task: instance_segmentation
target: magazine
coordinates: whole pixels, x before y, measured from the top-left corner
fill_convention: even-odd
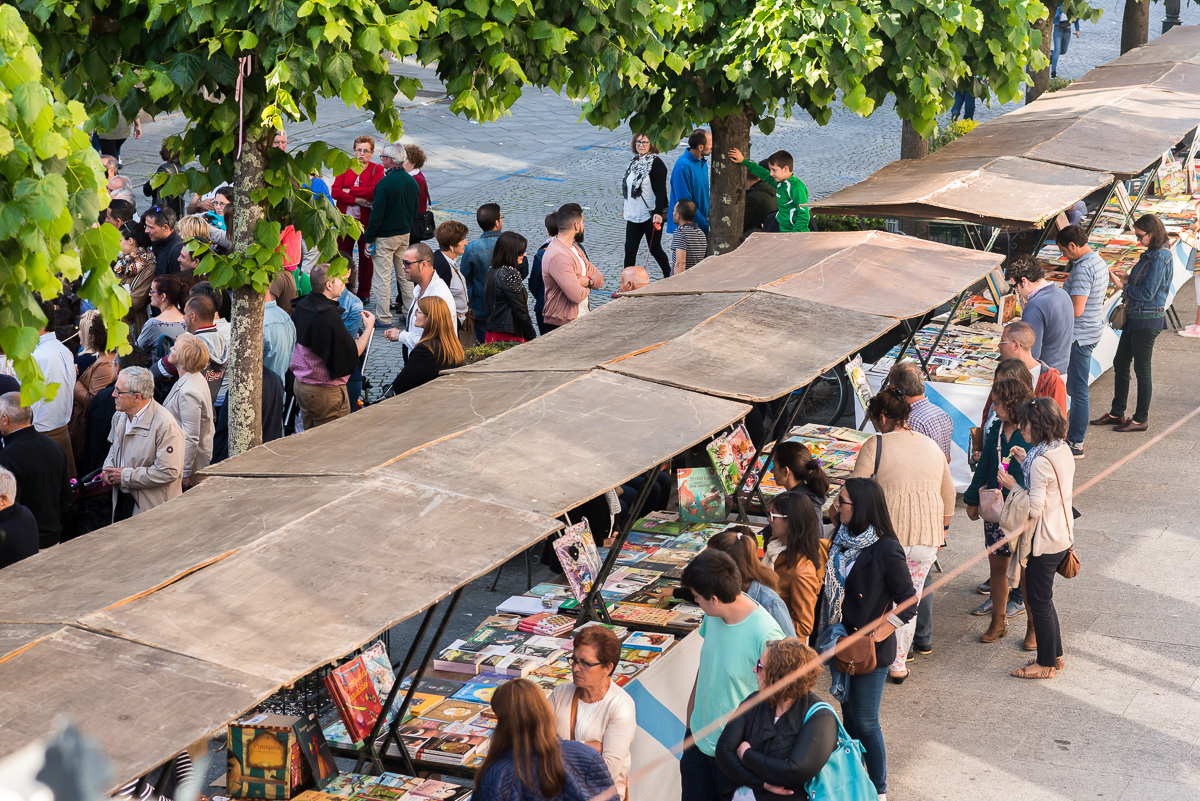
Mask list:
[[[677,479],[680,519],[686,523],[711,522],[723,521],[726,516],[726,502],[724,490],[715,469],[711,468],[684,468],[677,471]]]

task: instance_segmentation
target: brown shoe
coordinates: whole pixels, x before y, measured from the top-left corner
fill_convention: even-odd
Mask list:
[[[1106,425],[1121,425],[1128,421],[1128,418],[1124,418],[1106,413],[1094,420],[1090,421],[1090,425],[1095,425],[1099,426]]]
[[[1117,432],[1143,432],[1148,430],[1148,422],[1143,422],[1139,423],[1132,420],[1133,419],[1129,419],[1112,429]]]

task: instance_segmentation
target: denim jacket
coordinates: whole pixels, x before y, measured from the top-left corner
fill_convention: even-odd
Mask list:
[[[748,596],[766,610],[778,624],[788,638],[796,637],[795,629],[787,605],[776,592],[757,581],[752,581],[750,587],[746,592]]]
[[[1145,251],[1131,272],[1129,281],[1123,289],[1128,317],[1136,319],[1152,319],[1164,316],[1167,296],[1170,289],[1173,270],[1173,261],[1170,249],[1166,246]]]

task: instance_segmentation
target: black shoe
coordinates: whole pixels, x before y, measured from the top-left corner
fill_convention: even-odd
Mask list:
[[[921,655],[928,655],[932,653],[933,649],[931,643],[927,644],[918,644],[914,643],[912,650]]]
[[[909,673],[906,672],[903,676],[894,676],[889,672],[887,679],[888,682],[899,685],[903,683],[908,677]]]
[[[991,591],[990,583],[990,579],[978,585],[976,589],[977,593],[984,595],[990,595]]]

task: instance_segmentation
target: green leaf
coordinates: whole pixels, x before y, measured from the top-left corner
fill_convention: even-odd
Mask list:
[[[65,209],[67,202],[66,183],[62,176],[57,174],[50,174],[40,179],[29,177],[20,179],[14,187],[14,198],[31,222],[37,223],[48,222],[57,218]]]
[[[206,61],[194,53],[184,52],[175,55],[168,63],[167,73],[173,83],[185,92],[194,90],[204,71]]]

